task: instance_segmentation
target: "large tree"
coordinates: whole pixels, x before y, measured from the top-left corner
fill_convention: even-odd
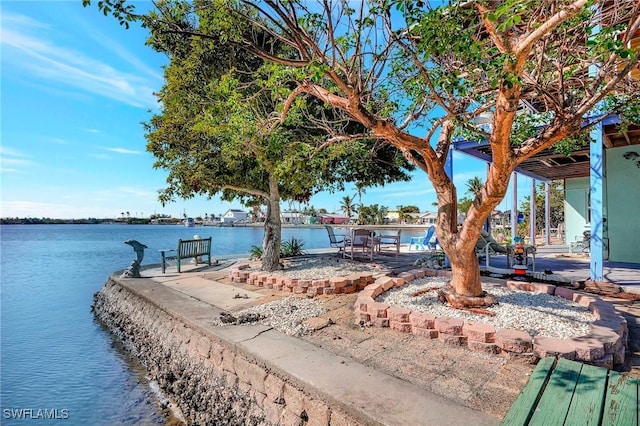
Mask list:
[[[194,37],[209,17],[207,9],[200,10],[197,20],[186,19],[174,8],[170,19],[155,19],[148,22],[151,46],[169,56],[170,62],[165,71],[165,86],[157,93],[163,109],[146,124],[147,148],[157,159],[154,167],[168,169],[167,187],[161,191],[160,198],[163,203],[200,194],[211,196],[218,194],[225,200],[238,199],[248,206],[266,205],[262,251],[262,269],[271,271],[279,267],[281,240],[281,223],[280,204],[282,200],[305,202],[316,192],[322,190],[343,189],[343,182],[352,179],[374,185],[396,180],[407,180],[410,166],[402,155],[390,144],[376,144],[374,139],[364,138],[345,146],[332,144],[325,147],[327,127],[318,128],[314,120],[335,116],[319,100],[311,98],[294,107],[280,126],[274,127],[268,125],[271,116],[276,113],[278,84],[268,81],[278,78],[264,61],[220,37]],[[357,122],[341,119],[341,128],[363,129]]]
[[[312,2],[299,0],[281,1],[218,0],[188,3],[196,10],[203,7],[215,11],[201,36],[226,37],[254,55],[272,63],[280,76],[288,75],[289,85],[282,87],[278,123],[283,123],[301,98],[314,97],[360,122],[371,136],[384,139],[402,151],[407,158],[425,172],[438,197],[437,239],[451,261],[452,277],[445,295],[452,304],[486,304],[474,248],[484,222],[506,193],[511,172],[525,160],[563,140],[583,141],[589,129],[611,114],[638,122],[640,81],[629,77],[640,61],[637,49],[631,48],[631,40],[640,26],[640,6],[636,0],[601,1],[591,0],[472,0],[441,2],[390,0],[352,2],[336,1]],[[488,141],[492,157],[482,189],[476,196],[460,228],[457,224],[457,190],[444,166],[454,138],[461,136]],[[291,48],[289,55],[282,55],[259,36],[265,32]],[[115,6],[115,13],[123,22],[133,17],[121,1],[104,1],[100,4]],[[185,14],[191,11],[186,3],[169,1],[160,5]],[[331,133],[330,140],[335,143],[351,139],[353,135]],[[489,115],[489,127],[475,119]]]

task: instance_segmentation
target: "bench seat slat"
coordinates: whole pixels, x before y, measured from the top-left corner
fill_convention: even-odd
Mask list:
[[[587,426],[599,424],[604,402],[604,397],[606,389],[608,371],[606,369],[584,364],[582,367],[578,381],[572,401],[568,411],[565,426]]]
[[[580,374],[582,364],[560,358],[552,374],[529,424],[538,426],[546,426],[563,425],[567,415]]]
[[[523,425],[527,424],[535,409],[539,396],[543,390],[552,371],[555,361],[554,357],[545,357],[540,360],[532,373],[528,383],[519,395],[501,422],[502,425]]]
[[[638,408],[638,387],[639,379],[625,376],[611,370],[605,399],[605,403],[602,424],[606,426],[610,425],[623,426],[634,426],[638,425],[639,417]]]

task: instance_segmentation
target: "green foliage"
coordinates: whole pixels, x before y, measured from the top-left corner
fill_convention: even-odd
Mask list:
[[[458,210],[460,213],[467,214],[473,202],[474,201],[470,198],[465,196],[458,200]]]
[[[402,155],[389,144],[371,145],[376,141],[366,140],[355,141],[347,148],[337,144],[318,151],[326,137],[324,131],[309,125],[309,116],[324,117],[336,114],[314,98],[299,98],[293,105],[283,124],[279,126],[270,125],[271,116],[277,112],[278,100],[288,95],[289,90],[283,79],[289,79],[289,73],[269,63],[264,63],[227,40],[221,33],[204,38],[192,38],[185,35],[178,38],[162,21],[153,21],[151,46],[170,55],[171,61],[165,72],[165,85],[158,96],[165,107],[146,124],[148,149],[157,159],[154,167],[168,170],[167,186],[159,195],[163,203],[200,194],[210,196],[219,195],[225,200],[238,199],[246,205],[254,203],[256,198],[269,193],[269,175],[278,182],[278,196],[283,199],[305,202],[319,190],[342,190],[346,181],[357,180],[374,183],[410,179],[406,171],[411,168]],[[177,6],[170,10],[176,25],[191,31],[208,31],[208,26],[226,26],[225,20],[207,8],[197,10],[198,20],[184,20],[188,10],[178,10]],[[350,123],[353,132],[362,132],[362,127]],[[287,47],[274,45],[274,49]]]
[[[564,187],[562,181],[553,181],[550,185],[550,219],[549,228],[557,228],[559,223],[564,222]],[[536,229],[538,233],[545,228],[545,183],[540,183],[537,188],[536,193]],[[523,236],[529,235],[530,225],[528,212],[530,211],[531,201],[531,197],[527,195],[521,203],[519,208],[524,214],[524,221],[518,225],[518,235]]]
[[[477,176],[473,178],[468,180],[466,184],[467,188],[467,192],[471,194],[475,197],[479,194],[483,186],[483,182],[482,179]]]
[[[263,251],[263,250],[261,246],[252,245],[249,252],[250,254],[249,260],[258,260],[262,257]]]
[[[410,205],[406,205],[408,206],[399,206],[398,209],[400,212],[405,213],[419,213],[420,211],[418,206]]]
[[[300,256],[306,254],[303,249],[304,245],[304,241],[293,237],[288,241],[282,242],[281,247],[281,257],[285,258],[290,257]]]
[[[413,205],[410,205],[406,206],[398,206],[397,210],[399,211],[399,218],[398,218],[401,223],[410,223],[414,221],[413,216],[410,214],[415,213],[419,213],[420,211],[418,207]]]
[[[345,216],[351,217],[356,211],[357,213],[357,209],[353,203],[355,196],[351,197],[347,196],[344,196],[341,200],[340,207],[340,211],[344,212]]]
[[[586,131],[578,133],[569,137],[565,138],[553,145],[554,152],[568,156],[573,152],[586,146],[592,141],[590,134]]]
[[[388,213],[388,208],[377,204],[375,204],[368,206],[361,206],[359,210],[359,214],[358,223],[362,225],[368,224],[371,225],[380,225],[385,223],[385,218]]]
[[[168,187],[160,194],[163,201],[196,193],[248,200],[263,196],[267,182],[276,180],[281,199],[306,201],[318,190],[343,189],[345,182],[357,182],[359,211],[362,223],[382,223],[380,206],[362,206],[363,188],[408,178],[407,158],[428,175],[442,201],[458,192],[446,174],[444,161],[456,136],[486,142],[493,161],[485,192],[468,208],[486,218],[506,193],[510,174],[521,163],[556,144],[555,150],[566,153],[587,143],[589,126],[613,113],[622,118],[621,127],[640,123],[640,80],[626,76],[638,63],[638,48],[631,48],[626,30],[616,22],[637,22],[640,16],[635,0],[600,2],[590,0],[578,8],[570,1],[520,0],[426,2],[407,0],[382,0],[374,2],[308,2],[300,0],[265,2],[217,0],[188,2],[180,0],[155,3],[158,10],[136,17],[126,0],[99,0],[98,8],[126,22],[138,19],[152,32],[148,44],[172,58],[165,74],[167,84],[160,93],[164,111],[148,124],[149,150],[159,159],[155,166],[169,170]],[[447,251],[473,241],[456,242],[455,229],[441,229]],[[481,293],[479,274],[468,283],[454,283],[467,295]],[[490,126],[474,120],[487,112],[494,114]],[[443,208],[448,220],[455,221],[456,210]],[[453,256],[458,270],[466,266],[459,256]],[[478,227],[479,221],[462,225]],[[249,184],[253,191],[242,192]]]

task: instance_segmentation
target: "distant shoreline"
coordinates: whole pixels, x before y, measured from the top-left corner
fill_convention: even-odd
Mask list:
[[[136,219],[132,218],[128,221],[118,221],[111,219],[95,219],[91,218],[83,219],[63,219],[7,218],[1,218],[0,225],[61,225],[68,224],[91,225],[147,225],[170,226],[186,227],[180,223],[151,223],[150,219]],[[348,228],[360,226],[393,229],[425,229],[430,225],[426,224],[399,224],[395,223],[379,225],[334,224],[295,224],[283,223],[281,228],[321,228],[327,225],[337,228]],[[234,225],[222,225],[219,223],[202,225],[198,224],[188,228],[223,227],[264,227],[264,222],[255,222],[253,223],[245,223]]]

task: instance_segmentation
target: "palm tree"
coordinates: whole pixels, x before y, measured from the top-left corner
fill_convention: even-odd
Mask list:
[[[468,192],[474,195],[474,197],[478,195],[483,187],[483,183],[481,179],[477,176],[473,178],[468,180],[466,184]]]
[[[351,217],[352,213],[356,210],[354,204],[353,206],[353,201],[355,197],[344,196],[341,201],[340,210],[344,212],[346,216]]]
[[[361,217],[361,211],[363,206],[362,201],[362,195],[367,192],[366,191],[365,186],[362,182],[358,182],[355,184],[356,190],[356,194],[353,196],[357,195],[359,200],[358,203],[359,207],[358,211],[359,215],[359,221]]]

